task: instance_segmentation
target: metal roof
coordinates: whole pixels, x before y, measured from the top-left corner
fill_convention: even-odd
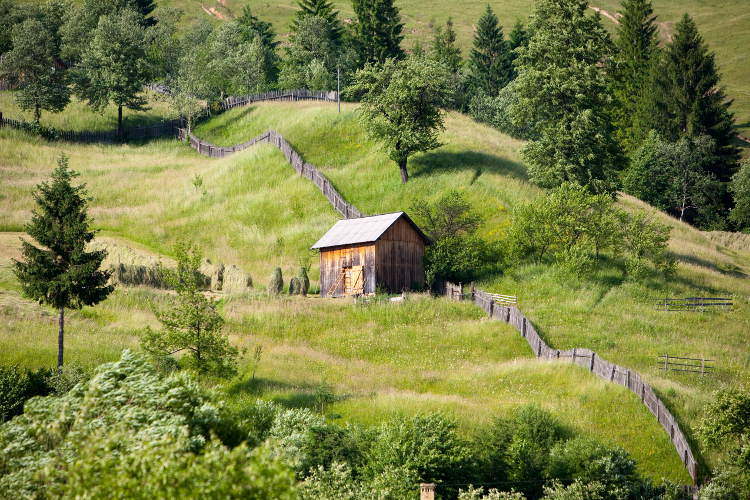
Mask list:
[[[391,213],[351,219],[346,219],[340,220],[312,246],[313,249],[372,242],[377,241],[399,218],[404,217],[427,242],[427,239],[422,232],[404,212]]]

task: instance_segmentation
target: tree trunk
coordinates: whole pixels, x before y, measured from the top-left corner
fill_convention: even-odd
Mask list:
[[[119,105],[118,108],[118,129],[117,127],[118,132],[118,136],[121,140],[123,136],[122,121],[122,105]]]
[[[399,163],[398,163],[401,175],[401,179],[403,184],[407,183],[409,177],[407,167],[407,162],[408,158],[404,158],[404,159],[399,161]]]
[[[58,343],[58,350],[57,369],[58,375],[62,373],[63,362],[64,342],[64,309],[62,306],[59,310],[59,320]]]

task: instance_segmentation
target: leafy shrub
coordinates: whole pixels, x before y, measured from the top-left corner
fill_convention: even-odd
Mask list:
[[[416,416],[410,419],[395,419],[380,426],[373,438],[372,444],[365,454],[366,462],[364,475],[369,478],[377,478],[390,472],[401,469],[409,472],[408,476],[415,479],[411,487],[418,482],[432,482],[465,483],[467,478],[471,473],[471,450],[469,444],[457,434],[456,422],[438,414]]]
[[[659,223],[642,213],[631,215],[614,207],[614,200],[609,194],[591,194],[585,187],[572,183],[565,183],[539,200],[516,208],[508,236],[508,246],[515,261],[530,260],[538,263],[551,262],[580,276],[590,273],[602,258],[604,251],[623,258],[626,276],[636,279],[643,278],[651,268],[669,275],[675,270],[675,262],[668,251],[669,227]]]
[[[0,491],[14,491],[20,497],[50,497],[50,492],[67,482],[71,466],[79,455],[88,453],[83,447],[99,442],[108,443],[112,452],[125,456],[135,453],[147,443],[159,439],[177,439],[184,450],[198,451],[203,448],[209,435],[219,425],[220,413],[200,387],[190,378],[181,374],[164,377],[151,366],[145,358],[125,351],[119,361],[101,365],[90,380],[77,385],[63,395],[32,399],[27,404],[24,413],[0,427]],[[113,428],[129,438],[112,440],[107,437]]]
[[[283,289],[283,278],[281,269],[278,266],[274,271],[268,287],[269,294],[274,295],[278,295],[282,293]]]
[[[24,402],[35,396],[44,396],[51,393],[55,389],[49,384],[52,376],[52,371],[48,369],[39,369],[34,371],[13,366],[0,366],[0,422],[4,422],[23,412]]]
[[[507,492],[494,489],[490,489],[486,494],[482,488],[474,488],[470,486],[467,490],[459,491],[458,500],[526,500],[522,493],[514,491]]]
[[[498,92],[497,96],[489,96],[481,92],[474,95],[469,104],[469,113],[476,120],[487,124],[513,137],[526,140],[534,138],[532,123],[521,122],[510,110],[513,106],[518,106],[518,98],[514,91],[514,85],[512,81]]]
[[[327,423],[324,418],[311,412],[307,409],[289,409],[278,412],[268,433],[268,438],[272,440],[274,453],[283,459],[297,474],[301,478],[320,466],[327,467],[336,462],[356,462],[359,453],[350,433],[340,427]]]
[[[740,229],[747,230],[750,226],[750,160],[746,160],[741,165],[740,169],[734,174],[729,188],[733,196],[734,204],[729,216],[731,221]]]

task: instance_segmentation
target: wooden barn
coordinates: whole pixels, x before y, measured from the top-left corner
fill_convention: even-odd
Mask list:
[[[338,221],[312,248],[320,250],[320,288],[322,297],[335,297],[376,293],[376,288],[395,293],[425,285],[423,258],[428,239],[412,220],[403,212],[392,213]]]

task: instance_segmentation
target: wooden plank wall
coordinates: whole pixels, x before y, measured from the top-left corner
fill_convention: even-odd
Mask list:
[[[374,293],[376,288],[375,279],[376,259],[375,244],[369,244],[343,246],[321,249],[320,256],[320,288],[322,297],[335,297],[344,295],[344,283],[342,279],[333,294],[329,295],[328,291],[335,284],[342,272],[344,266],[363,266],[365,280],[364,285],[364,293]]]
[[[376,243],[377,271],[377,284],[389,292],[396,293],[410,289],[416,286],[421,288],[425,283],[423,258],[425,250],[425,242],[413,227],[405,219],[401,218],[386,231]]]

